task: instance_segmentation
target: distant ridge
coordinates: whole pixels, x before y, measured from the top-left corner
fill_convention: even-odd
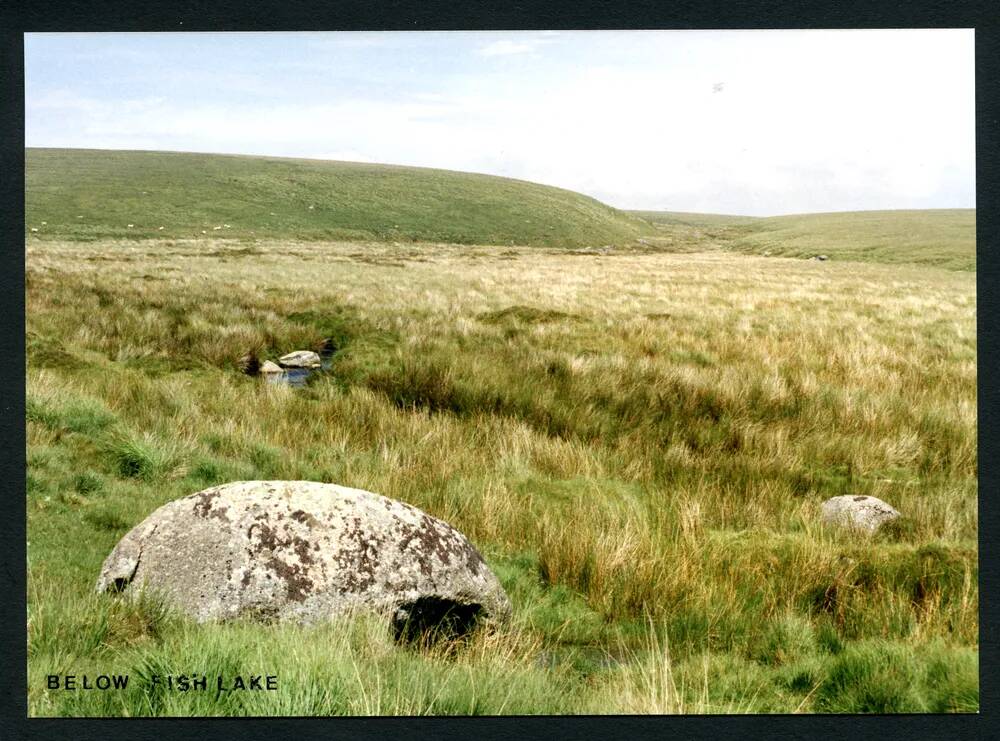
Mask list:
[[[661,235],[681,235],[689,240],[692,229],[698,230],[694,238],[730,250],[775,256],[806,258],[823,255],[832,260],[926,265],[955,270],[976,270],[976,209],[929,209],[925,210],[883,210],[805,214],[769,217],[754,217],[674,212],[634,211],[628,212],[652,224]]]
[[[643,219],[654,224],[669,225],[673,224],[689,226],[707,227],[728,226],[755,222],[759,220],[759,217],[748,216],[685,212],[637,210],[630,210],[626,212]]]
[[[77,239],[170,237],[191,238],[206,235],[244,238],[333,239],[535,245],[573,247],[631,242],[651,229],[646,222],[579,193],[534,183],[487,175],[403,166],[250,156],[138,151],[30,148],[26,150],[26,224],[31,237]]]

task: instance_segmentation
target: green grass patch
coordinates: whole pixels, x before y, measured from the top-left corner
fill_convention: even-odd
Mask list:
[[[149,482],[164,476],[175,462],[176,454],[172,447],[147,434],[140,437],[120,435],[106,442],[105,453],[112,462],[116,473],[123,478],[138,479]]]

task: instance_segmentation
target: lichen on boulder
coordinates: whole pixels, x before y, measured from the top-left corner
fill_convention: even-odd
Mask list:
[[[243,618],[311,623],[360,610],[381,612],[392,621],[398,637],[411,629],[411,624],[427,627],[428,621],[445,620],[462,631],[481,621],[499,623],[510,617],[511,605],[499,581],[467,538],[449,525],[412,506],[367,491],[309,481],[247,481],[213,487],[163,505],[122,538],[105,561],[95,589],[135,594],[144,589],[155,590],[171,605],[199,621]]]

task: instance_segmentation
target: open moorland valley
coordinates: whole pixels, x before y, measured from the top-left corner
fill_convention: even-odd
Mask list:
[[[869,211],[766,217],[619,210],[573,191],[486,175],[389,165],[163,152],[27,149],[25,191],[29,713],[36,716],[974,712],[979,709],[975,210]],[[193,620],[150,591],[131,599],[95,587],[116,544],[161,506],[233,481],[335,484],[387,496],[405,519],[419,511],[456,529],[473,547],[464,557],[491,585],[503,618],[440,641],[405,640],[372,611],[305,623],[247,609],[224,620]],[[193,672],[211,677],[277,676],[276,691],[173,691],[153,684]],[[824,504],[835,497],[880,499],[895,514],[867,530],[830,523]],[[115,691],[50,690],[46,676],[128,674],[129,686]],[[324,556],[318,546],[274,567],[291,589],[308,590],[303,571]],[[442,532],[428,547],[447,565],[464,551]],[[290,542],[259,526],[254,535],[271,556]],[[199,507],[213,528],[230,520],[204,496]],[[127,575],[104,580],[120,590],[139,566],[137,555]],[[364,559],[336,566],[364,576]],[[180,534],[161,547],[185,549]]]

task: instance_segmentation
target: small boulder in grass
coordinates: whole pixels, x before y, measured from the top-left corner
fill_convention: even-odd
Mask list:
[[[262,374],[267,374],[284,373],[283,369],[278,365],[268,359],[267,361],[260,365],[259,372]]]
[[[305,350],[299,350],[287,354],[278,359],[278,364],[284,368],[319,368],[321,365],[321,360],[319,354],[313,351]]]
[[[843,495],[826,500],[821,507],[821,514],[823,523],[867,534],[873,534],[886,524],[900,518],[900,512],[882,500],[875,497],[862,495]]]

